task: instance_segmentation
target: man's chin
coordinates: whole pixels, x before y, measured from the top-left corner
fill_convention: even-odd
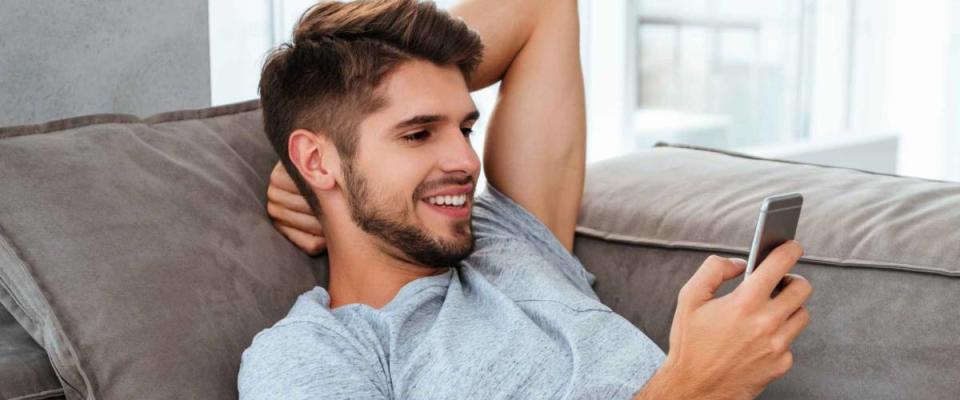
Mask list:
[[[439,243],[439,247],[445,250],[444,253],[456,254],[466,256],[473,250],[473,236],[471,232],[448,232],[442,235],[435,235],[434,238],[435,243]]]
[[[430,266],[437,268],[452,267],[471,255],[474,249],[474,240],[471,230],[466,232],[447,232],[442,235],[434,235],[433,239],[435,247],[429,256],[425,257],[421,254],[421,261]]]
[[[467,250],[472,249],[473,235],[471,227],[468,225],[464,227],[457,225],[459,226],[447,228],[446,232],[440,233],[434,232],[434,239],[443,244],[445,248],[458,248]]]
[[[428,217],[417,213],[419,221],[403,222],[404,217],[390,218],[388,212],[380,212],[374,207],[366,208],[352,205],[351,216],[362,230],[378,238],[401,253],[405,254],[408,259],[418,264],[432,268],[453,267],[473,253],[474,241],[471,216],[461,220],[452,219],[437,219],[435,214]]]

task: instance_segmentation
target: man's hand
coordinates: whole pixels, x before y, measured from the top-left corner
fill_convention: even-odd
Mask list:
[[[751,275],[731,293],[716,299],[713,294],[724,282],[740,275],[745,270],[745,262],[711,255],[680,291],[675,315],[671,329],[669,354],[662,367],[635,399],[751,399],[760,394],[769,383],[785,375],[792,366],[793,358],[789,346],[809,322],[809,313],[803,305],[812,293],[812,287],[806,279],[788,272],[797,262],[803,251],[797,241],[789,241],[775,249]],[[774,297],[769,297],[782,277],[786,280],[786,287]]]
[[[326,249],[326,242],[320,221],[314,214],[283,166],[278,162],[272,172],[270,178],[270,182],[267,192],[267,211],[276,229],[303,251],[311,256],[319,254]]]

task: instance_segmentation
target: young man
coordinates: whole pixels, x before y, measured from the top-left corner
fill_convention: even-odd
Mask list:
[[[308,253],[329,252],[329,288],[318,287],[300,296],[286,318],[258,334],[243,355],[238,384],[241,399],[386,398],[579,398],[628,399],[752,398],[793,365],[789,345],[810,318],[803,305],[813,289],[806,280],[792,274],[785,289],[773,299],[770,292],[802,255],[802,248],[794,241],[777,248],[750,278],[729,295],[713,298],[720,284],[743,273],[744,261],[710,256],[680,292],[667,356],[638,329],[601,303],[591,287],[595,279],[571,253],[584,176],[585,128],[583,87],[579,56],[576,0],[469,0],[452,9],[453,18],[428,3],[402,0],[319,4],[303,15],[292,43],[273,52],[264,67],[261,90],[265,129],[282,159],[270,180],[268,211],[280,231]],[[487,133],[485,164],[489,186],[474,198],[480,162],[467,136],[478,115],[468,93],[501,80],[500,96]]]

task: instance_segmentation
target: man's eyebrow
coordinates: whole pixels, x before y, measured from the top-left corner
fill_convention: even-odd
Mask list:
[[[471,120],[475,120],[479,119],[480,114],[478,110],[474,110],[469,113],[463,118],[462,122],[470,121]]]
[[[445,115],[431,114],[426,115],[418,115],[403,121],[394,126],[394,130],[401,129],[413,126],[426,124],[448,120]],[[473,110],[466,115],[460,123],[479,119],[479,110]]]
[[[403,121],[395,125],[394,129],[401,129],[413,126],[432,123],[446,120],[446,116],[440,115],[430,114],[432,115],[418,115]]]

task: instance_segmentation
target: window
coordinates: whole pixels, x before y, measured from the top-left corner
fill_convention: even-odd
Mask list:
[[[850,134],[855,131],[880,130],[868,117],[875,114],[877,96],[870,96],[871,83],[882,81],[882,72],[866,67],[877,65],[879,36],[883,31],[884,0],[874,0],[865,5],[855,0],[708,0],[676,2],[667,0],[636,0],[637,107],[634,128],[638,137],[730,148],[785,142],[799,139]]]
[[[658,141],[702,145],[768,156],[940,179],[960,179],[960,162],[954,161],[960,140],[958,109],[960,62],[960,1],[932,0],[919,3],[901,0],[610,0],[580,2],[588,11],[585,25],[589,123],[592,145],[587,147],[594,161],[645,148]]]

